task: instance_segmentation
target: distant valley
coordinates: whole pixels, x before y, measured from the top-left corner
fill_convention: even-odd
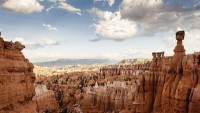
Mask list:
[[[59,59],[55,61],[40,62],[34,63],[35,65],[42,66],[51,67],[56,66],[61,67],[59,66],[74,65],[85,65],[100,64],[114,64],[120,61],[117,60],[103,59]]]

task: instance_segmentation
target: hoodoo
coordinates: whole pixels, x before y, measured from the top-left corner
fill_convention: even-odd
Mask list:
[[[131,111],[129,112],[134,113],[176,113],[199,113],[200,109],[200,98],[199,94],[200,90],[199,80],[200,76],[200,53],[198,52],[191,54],[186,55],[184,47],[182,43],[184,39],[185,31],[177,31],[176,36],[177,44],[174,50],[174,56],[164,56],[164,52],[153,52],[152,55],[153,56],[152,61],[143,64],[133,65],[126,65],[120,66],[116,65],[104,67],[100,68],[100,73],[101,79],[107,79],[113,77],[121,77],[119,76],[131,77],[134,82],[135,80],[136,86],[135,95]]]

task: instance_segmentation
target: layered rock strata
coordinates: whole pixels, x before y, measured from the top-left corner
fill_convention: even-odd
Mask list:
[[[143,64],[129,65],[111,65],[100,68],[100,79],[105,79],[109,77],[119,76],[121,75],[125,75],[127,77],[134,77],[132,76],[149,70],[151,63],[152,62],[148,62]]]
[[[132,110],[132,113],[191,113],[199,113],[200,109],[200,94],[199,96],[200,89],[199,85],[200,65],[200,53],[196,53],[187,55],[186,56],[184,46],[182,45],[182,41],[184,38],[184,31],[178,31],[176,34],[177,44],[174,50],[174,55],[170,57],[165,57],[163,52],[152,52],[153,59],[150,65],[147,63],[139,66],[137,65],[133,66],[129,66],[131,68],[123,68],[115,66],[105,67],[100,70],[101,79],[105,79],[109,76],[118,76],[123,74],[125,76],[131,76],[132,80],[136,80],[136,85],[137,87],[135,93]],[[140,67],[146,67],[148,65],[146,69]]]
[[[155,113],[198,113],[200,109],[198,109],[200,103],[199,99],[197,95],[198,89],[198,79],[199,73],[198,71],[200,67],[199,58],[200,53],[195,53],[190,55],[186,55],[185,52],[184,46],[182,45],[182,41],[184,38],[184,33],[185,32],[181,31],[176,33],[177,45],[174,50],[175,54],[171,57],[163,57],[162,58],[161,53],[153,53],[153,58],[150,73],[148,73],[148,75],[143,77],[145,85],[143,86],[144,90],[142,91],[138,91],[138,93],[142,95],[136,98],[136,99],[142,96],[144,97],[145,109],[144,113],[147,112],[149,113],[153,111]],[[146,85],[146,83],[150,83],[150,85]],[[195,91],[195,95],[193,95],[194,93]]]
[[[47,90],[46,86],[42,84],[36,84],[35,88],[36,92],[36,94],[33,98],[33,99],[36,103],[37,108],[36,108],[38,113],[47,113],[45,112],[52,113],[59,113],[59,109],[58,102],[56,100],[54,92],[51,90]]]
[[[134,87],[133,89],[132,85],[126,85],[126,82],[122,81],[114,81],[114,83],[109,83],[108,81],[107,85],[103,86],[98,86],[97,82],[96,85],[92,88],[88,87],[86,92],[83,96],[83,99],[81,103],[81,107],[84,113],[100,113],[113,112],[118,113],[122,111],[122,110],[126,110],[130,112],[131,112],[131,110],[133,99],[133,93]]]
[[[0,37],[0,113],[36,113],[36,105],[34,101],[32,101],[32,97],[35,95],[35,91],[34,84],[35,76],[33,72],[33,66],[29,61],[29,60],[25,58],[21,51],[26,47],[19,42],[11,42],[5,41]]]

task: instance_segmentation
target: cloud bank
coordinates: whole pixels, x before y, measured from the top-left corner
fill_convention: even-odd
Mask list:
[[[41,12],[44,8],[45,7],[41,5],[38,0],[4,0],[0,2],[0,7],[10,10],[15,12],[28,14],[36,12],[37,14],[37,12]]]
[[[100,39],[108,39],[117,41],[121,41],[132,37],[136,34],[137,30],[137,25],[134,21],[130,21],[127,19],[122,19],[120,12],[116,12],[112,13],[113,12],[105,11],[105,12],[101,10],[96,8],[91,8],[93,9],[88,10],[89,13],[93,15],[98,19],[97,22],[92,25],[95,29],[95,32],[98,38],[97,40]]]
[[[70,13],[76,13],[76,14],[81,16],[82,15],[81,11],[82,13],[81,9],[75,7],[69,4],[64,0],[49,0],[50,3],[53,3],[50,7],[45,10],[48,12],[53,9],[61,9],[66,11]]]
[[[93,17],[95,21],[94,20],[93,27],[94,25],[96,35],[98,40],[103,40],[107,39],[112,40],[120,40],[122,41],[130,38],[141,37],[147,37],[156,36],[159,32],[160,34],[169,32],[174,31],[179,27],[187,31],[191,29],[196,30],[200,29],[200,2],[197,0],[189,0],[191,1],[185,0],[122,0],[121,5],[120,3],[119,9],[113,12],[105,11],[95,8],[90,9],[89,12]]]

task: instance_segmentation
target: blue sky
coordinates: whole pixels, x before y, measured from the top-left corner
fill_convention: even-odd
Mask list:
[[[0,0],[0,30],[5,40],[21,41],[26,47],[23,51],[24,54],[30,61],[35,62],[54,60],[61,58],[107,58],[111,59],[138,58],[151,58],[151,53],[154,51],[165,51],[167,55],[173,55],[173,48],[176,46],[175,35],[176,30],[186,30],[186,37],[184,43],[187,54],[199,51],[200,47],[198,46],[200,42],[199,32],[200,20],[200,2],[197,0]]]

